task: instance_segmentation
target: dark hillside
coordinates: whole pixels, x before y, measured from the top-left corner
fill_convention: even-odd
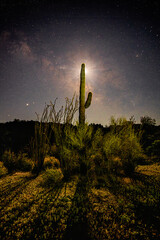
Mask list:
[[[15,152],[17,152],[24,149],[29,143],[31,139],[32,136],[34,136],[34,130],[35,122],[33,121],[24,121],[16,120],[12,122],[2,123],[0,123],[0,154],[2,154],[6,149],[10,149]]]

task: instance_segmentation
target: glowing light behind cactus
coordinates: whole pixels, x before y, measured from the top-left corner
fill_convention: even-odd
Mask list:
[[[159,64],[159,41],[160,31],[158,21],[160,15],[157,11],[158,7],[155,5],[152,9],[150,4],[142,10],[139,1],[135,1],[135,5],[133,9],[129,3],[116,4],[124,1],[105,1],[105,5],[98,2],[91,4],[86,1],[82,4],[68,2],[65,4],[58,1],[54,4],[48,4],[48,1],[27,1],[27,5],[14,0],[14,14],[9,14],[11,11],[10,1],[4,1],[7,2],[0,10],[2,14],[1,20],[0,47],[0,67],[1,71],[0,78],[0,121],[10,121],[16,118],[28,120],[36,118],[35,112],[41,113],[43,111],[44,103],[48,103],[58,97],[58,102],[61,106],[65,97],[71,98],[75,92],[79,95],[79,79],[81,62],[86,64],[86,93],[93,92],[92,106],[87,111],[87,119],[91,122],[99,122],[105,125],[107,120],[112,115],[119,117],[123,115],[128,118],[133,114],[138,122],[141,115],[149,115],[156,119],[160,119],[160,86],[159,81],[160,77]],[[30,9],[30,15],[26,9]]]
[[[74,79],[77,78],[75,79],[79,78],[80,71],[79,66],[81,66],[82,61],[83,62],[85,62],[85,72],[87,80],[87,81],[92,82],[93,82],[94,78],[94,75],[96,71],[96,69],[94,65],[91,61],[87,61],[83,60],[85,61],[82,60],[81,62],[79,60],[78,63],[74,64],[73,65],[73,72],[74,76],[73,74],[74,78],[73,76]]]

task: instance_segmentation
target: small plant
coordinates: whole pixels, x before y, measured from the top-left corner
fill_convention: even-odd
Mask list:
[[[47,186],[52,186],[50,185],[54,186],[58,184],[62,181],[63,177],[62,171],[59,169],[50,169],[48,167],[42,176],[43,178],[43,184]]]
[[[16,156],[13,151],[12,153],[11,150],[7,150],[3,153],[2,157],[2,161],[4,165],[7,169],[9,173],[11,173],[16,169],[17,161],[17,160]]]
[[[159,158],[160,154],[160,140],[155,140],[152,144],[151,146],[147,147],[146,152],[151,156],[158,156]]]
[[[50,168],[60,168],[60,164],[59,160],[54,157],[46,157],[44,160],[44,167],[45,169]]]
[[[5,167],[3,162],[0,162],[0,177],[2,177],[2,176],[7,174],[8,172],[6,167]]]
[[[30,161],[32,160],[29,160],[26,153],[19,152],[18,156],[17,154],[16,168],[17,170],[26,171],[30,171],[32,168],[32,164],[34,164]]]

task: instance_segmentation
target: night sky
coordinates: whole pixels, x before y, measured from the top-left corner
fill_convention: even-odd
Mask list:
[[[106,1],[103,3],[99,0],[95,2],[86,0],[81,2],[75,1],[72,5],[71,1],[26,0],[0,0],[0,122],[11,121],[15,119],[26,120],[36,120],[36,116],[35,112],[41,114],[46,103],[53,101],[57,98],[57,109],[65,103],[65,97],[72,98],[74,93],[79,94],[79,77],[81,64],[85,62],[87,71],[86,76],[86,94],[90,91],[94,92],[91,106],[86,111],[86,118],[89,123],[99,123],[104,125],[108,124],[109,120],[112,115],[116,117],[124,116],[128,119],[133,115],[138,123],[141,116],[147,115],[156,119],[158,125],[160,122],[160,1],[154,1],[140,0]]]

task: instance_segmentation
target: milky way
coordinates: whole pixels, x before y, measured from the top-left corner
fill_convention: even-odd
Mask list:
[[[85,63],[88,70],[86,77],[86,92],[93,91],[93,100],[91,106],[86,112],[88,122],[99,123],[106,125],[112,115],[116,117],[125,116],[128,120],[133,114],[138,122],[141,116],[148,115],[156,119],[158,124],[160,124],[160,70],[159,66],[160,58],[160,29],[159,25],[160,5],[159,1],[107,1],[110,3],[103,3],[100,1],[97,3],[86,1],[82,4],[77,2],[72,4],[70,1],[60,1],[57,3],[54,1],[16,1],[1,1],[0,21],[0,122],[12,121],[13,119],[35,120],[36,116],[35,112],[41,113],[45,104],[57,98],[57,108],[64,104],[66,96],[71,98],[75,92],[79,95],[79,76],[81,63]]]

